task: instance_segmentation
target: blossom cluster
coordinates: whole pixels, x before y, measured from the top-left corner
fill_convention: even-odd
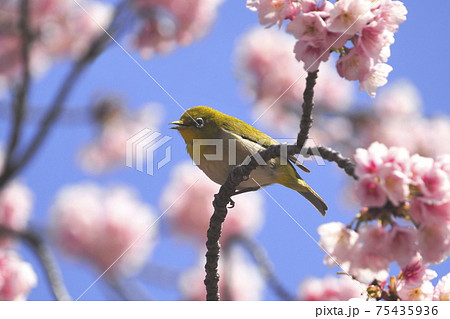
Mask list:
[[[123,187],[103,188],[93,184],[82,183],[63,188],[57,195],[51,209],[51,234],[54,241],[67,255],[90,262],[102,272],[108,269],[109,274],[131,275],[140,269],[146,261],[154,245],[157,228],[153,225],[156,218],[151,207],[140,201],[131,189]]]
[[[306,73],[303,62],[298,62],[291,50],[296,41],[286,34],[276,29],[266,29],[254,28],[244,34],[238,42],[235,51],[235,75],[243,84],[244,91],[256,99],[252,109],[255,118],[262,122],[271,129],[284,133],[295,133],[298,129],[299,118],[298,107],[302,103],[305,84],[304,80]],[[331,63],[327,62],[321,66],[320,78],[315,87],[315,104],[317,109],[322,112],[344,112],[352,105],[353,88],[351,83],[339,77],[333,70]]]
[[[91,42],[101,31],[97,24],[98,23],[104,26],[108,24],[112,16],[112,7],[102,2],[87,0],[78,1],[83,8],[90,14],[88,16],[74,1],[58,0],[29,0],[29,30],[32,37],[30,44],[31,51],[30,58],[30,70],[33,77],[42,73],[56,60],[65,57],[76,58],[82,55],[88,49]],[[1,1],[0,9],[0,89],[19,80],[20,74],[23,67],[22,52],[23,44],[22,33],[20,25],[21,1],[17,0]]]
[[[339,52],[337,67],[339,75],[348,80],[359,81],[359,87],[373,97],[376,93],[377,88],[386,84],[388,74],[393,68],[386,63],[390,55],[390,46],[394,41],[394,34],[398,29],[399,24],[405,21],[407,10],[401,1],[385,0],[375,2],[370,0],[341,0],[334,3],[328,1],[306,0],[295,1],[291,0],[247,0],[247,8],[258,12],[259,20],[261,24],[269,26],[277,24],[281,26],[284,20],[291,20],[286,27],[286,31],[294,36],[297,40],[294,50],[297,60],[305,62],[305,69],[309,71],[317,70],[321,62],[327,61],[332,52]]]
[[[140,22],[139,27],[134,37],[133,42],[135,47],[140,50],[143,56],[149,57],[154,53],[162,54],[171,52],[178,45],[188,45],[204,36],[209,30],[216,17],[218,9],[223,0],[187,0],[183,1],[171,0],[129,0],[132,7],[138,16]]]
[[[126,141],[144,129],[148,128],[156,130],[161,121],[162,115],[162,108],[159,104],[153,103],[149,103],[134,111],[128,110],[116,96],[102,99],[96,103],[93,108],[93,112],[96,123],[96,135],[91,142],[81,148],[78,155],[79,162],[83,170],[95,174],[103,173],[112,170],[120,165],[124,166],[126,155]]]
[[[410,154],[405,148],[393,147],[389,148],[375,141],[368,149],[357,149],[355,155],[357,181],[355,187],[355,194],[360,203],[364,207],[349,226],[335,222],[319,226],[320,244],[326,253],[324,263],[329,266],[337,265],[349,275],[366,284],[370,284],[375,281],[384,282],[388,279],[391,262],[396,262],[401,269],[401,273],[391,281],[390,289],[391,293],[403,300],[419,300],[446,299],[450,288],[447,277],[442,278],[440,283],[435,288],[430,281],[438,276],[428,266],[444,262],[450,255],[450,157],[446,155],[434,159]],[[356,227],[351,227],[356,221]]]
[[[14,250],[14,245],[15,241],[12,237],[4,236],[0,229],[0,301],[4,301],[25,300],[31,289],[37,285],[37,277],[30,264],[21,260],[19,255]],[[0,226],[18,232],[25,231],[29,220],[33,204],[33,195],[30,189],[24,184],[14,179],[6,185],[0,192]],[[0,148],[0,173],[3,169],[3,154]]]

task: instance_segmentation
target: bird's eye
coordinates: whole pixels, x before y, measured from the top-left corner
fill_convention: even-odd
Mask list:
[[[204,126],[204,122],[203,118],[198,118],[194,121],[196,122],[196,127],[198,128],[202,128]]]

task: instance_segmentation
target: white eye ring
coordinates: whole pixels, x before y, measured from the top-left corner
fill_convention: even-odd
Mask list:
[[[198,128],[202,128],[204,126],[204,122],[203,118],[198,118],[194,121],[196,122],[196,127]]]

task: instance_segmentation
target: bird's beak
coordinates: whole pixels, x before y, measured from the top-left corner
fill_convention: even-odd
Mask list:
[[[174,121],[168,124],[171,125],[169,124],[173,125],[177,125],[174,127],[170,127],[170,129],[179,129],[183,127],[184,126],[188,126],[181,121]]]

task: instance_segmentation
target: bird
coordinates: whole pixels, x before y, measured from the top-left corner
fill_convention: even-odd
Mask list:
[[[175,125],[170,129],[175,129],[180,133],[186,144],[186,150],[197,166],[214,182],[223,185],[232,169],[236,166],[248,160],[251,155],[272,145],[281,144],[266,134],[243,121],[206,106],[196,106],[188,109],[184,112],[178,121],[174,121],[168,124]],[[295,156],[291,156],[286,160],[282,161],[280,157],[269,160],[266,165],[258,165],[256,169],[252,171],[248,179],[243,181],[237,188],[237,193],[255,190],[271,184],[277,183],[296,191],[305,197],[324,217],[328,208],[324,201],[300,176],[294,167],[293,163],[305,172],[311,172],[300,163]]]

